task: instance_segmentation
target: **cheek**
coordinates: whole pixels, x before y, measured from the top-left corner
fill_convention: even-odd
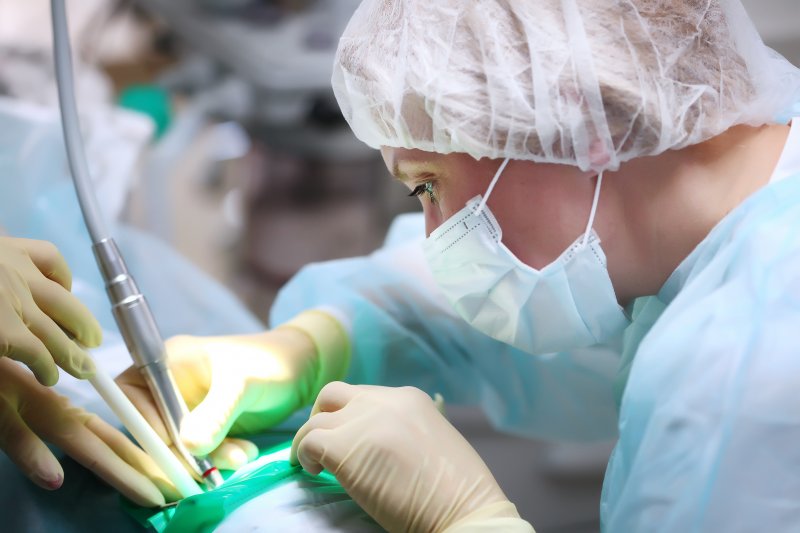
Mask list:
[[[462,188],[458,188],[454,191],[444,187],[440,187],[438,191],[439,198],[436,203],[430,202],[427,198],[421,197],[421,203],[425,218],[426,228],[426,235],[428,236],[450,218],[465,207],[468,200],[475,196]]]
[[[429,237],[431,233],[437,229],[446,219],[442,215],[441,211],[434,205],[432,205],[428,202],[423,202],[423,210],[425,222],[425,227],[426,237]]]
[[[491,199],[489,204],[503,231],[503,242],[519,260],[536,269],[541,269],[559,257],[583,232],[588,216],[591,199],[584,200],[583,194],[574,194],[559,187],[552,187],[543,182],[540,187],[529,187],[516,190],[510,187]]]
[[[422,201],[422,205],[426,224],[426,234],[428,236],[442,224],[464,208],[468,200],[475,195],[463,199],[459,198],[454,201],[452,196],[447,197],[447,199],[434,204],[425,200]]]

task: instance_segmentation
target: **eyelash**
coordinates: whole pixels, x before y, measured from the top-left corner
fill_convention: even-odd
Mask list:
[[[414,196],[418,197],[423,194],[427,193],[429,199],[431,203],[436,203],[436,199],[434,193],[432,182],[425,182],[415,187],[408,196]]]

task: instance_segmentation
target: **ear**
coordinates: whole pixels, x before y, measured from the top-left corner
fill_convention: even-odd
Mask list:
[[[605,144],[600,138],[596,138],[591,141],[589,151],[590,163],[593,168],[601,168],[606,167],[611,160],[611,155],[607,149]]]

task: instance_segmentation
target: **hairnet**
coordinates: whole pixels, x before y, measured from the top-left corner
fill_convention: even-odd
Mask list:
[[[772,121],[799,96],[800,75],[795,67],[764,44],[738,0],[365,0],[354,14],[339,44],[332,85],[345,117],[358,138],[369,145],[412,148],[441,153],[462,152],[476,157],[509,158],[576,165],[583,169],[613,169],[626,160],[702,142],[737,124],[761,125]]]

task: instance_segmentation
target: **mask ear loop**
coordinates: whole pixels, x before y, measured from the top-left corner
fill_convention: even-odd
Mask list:
[[[600,172],[597,177],[597,183],[595,189],[590,215],[581,245],[582,247],[587,245],[592,228],[596,213],[599,200],[599,196],[603,178],[603,172]]]
[[[493,190],[496,185],[499,178],[505,169],[511,158],[506,158],[501,164],[496,173],[491,181],[489,186],[486,192],[474,213],[475,216],[479,216],[482,212]]]

